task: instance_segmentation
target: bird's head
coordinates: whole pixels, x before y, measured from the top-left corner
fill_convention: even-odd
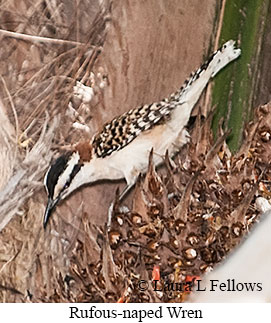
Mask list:
[[[52,163],[47,172],[44,179],[44,183],[48,196],[48,200],[44,216],[43,224],[45,228],[52,213],[55,207],[58,203],[69,195],[75,190],[84,184],[94,181],[92,174],[91,159],[92,150],[90,144],[79,144],[71,151],[65,153],[59,157]]]

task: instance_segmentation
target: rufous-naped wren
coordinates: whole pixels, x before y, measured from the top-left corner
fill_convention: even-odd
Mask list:
[[[72,150],[65,153],[54,161],[45,175],[44,182],[48,195],[48,200],[43,222],[45,227],[53,210],[58,203],[84,184],[91,183],[100,180],[115,180],[125,178],[127,186],[122,196],[134,185],[139,174],[147,171],[150,152],[153,148],[153,161],[155,166],[161,164],[167,151],[171,158],[189,139],[189,135],[185,127],[188,122],[193,108],[210,79],[229,63],[234,60],[241,54],[241,50],[234,47],[235,42],[231,40],[224,44],[221,48],[211,55],[209,59],[185,81],[183,86],[176,92],[159,102],[145,105],[132,109],[109,122],[104,125],[100,132],[96,133],[89,141],[76,144]]]

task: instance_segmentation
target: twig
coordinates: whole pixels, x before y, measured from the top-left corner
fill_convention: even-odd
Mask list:
[[[222,3],[222,5],[219,19],[218,26],[217,30],[216,37],[214,45],[214,50],[217,50],[219,45],[219,41],[221,33],[223,22],[225,10],[226,0],[223,0]]]
[[[224,14],[225,10],[226,0],[223,0],[219,18],[217,32],[216,31],[216,36],[214,44],[214,51],[216,51],[218,49],[222,26],[223,22]],[[207,86],[204,102],[203,106],[202,113],[204,116],[207,116],[208,112],[208,106],[210,101],[211,93],[211,89],[212,85],[210,82]]]
[[[16,39],[20,39],[25,41],[29,41],[35,43],[45,42],[46,43],[56,44],[60,45],[65,44],[76,46],[85,46],[86,44],[79,42],[67,40],[50,38],[46,37],[37,36],[14,32],[8,31],[1,29],[0,30],[0,35],[7,37],[15,38]],[[90,45],[90,47],[95,47],[97,46]]]
[[[19,130],[19,123],[17,114],[12,98],[8,89],[6,83],[4,79],[1,74],[1,76],[0,76],[5,90],[8,96],[10,103],[14,116],[15,121],[16,137],[16,141],[15,152],[14,159],[16,159],[18,150],[18,146]]]

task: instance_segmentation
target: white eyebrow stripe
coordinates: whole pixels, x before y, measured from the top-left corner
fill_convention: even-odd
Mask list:
[[[48,174],[50,170],[51,167],[49,167],[44,177],[44,178],[43,182],[47,193],[48,196],[49,194],[49,192],[47,186],[47,180]]]

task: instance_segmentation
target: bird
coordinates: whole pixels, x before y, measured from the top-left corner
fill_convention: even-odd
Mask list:
[[[56,206],[73,192],[83,185],[94,183],[101,180],[114,180],[125,179],[127,185],[119,197],[120,201],[134,185],[139,175],[147,172],[150,151],[153,151],[153,162],[155,166],[162,164],[166,153],[172,158],[182,147],[189,142],[189,134],[185,127],[189,120],[193,108],[199,99],[208,82],[222,69],[229,63],[238,58],[241,53],[241,49],[235,47],[235,41],[229,40],[216,51],[186,80],[181,88],[166,98],[156,103],[142,105],[114,118],[111,122],[107,122],[100,131],[93,135],[89,140],[76,143],[73,148],[64,153],[53,162],[46,173],[44,179],[44,183],[48,196],[48,200],[43,219],[43,225],[45,229],[49,219]],[[108,226],[110,229],[113,205],[111,202],[108,213]]]

